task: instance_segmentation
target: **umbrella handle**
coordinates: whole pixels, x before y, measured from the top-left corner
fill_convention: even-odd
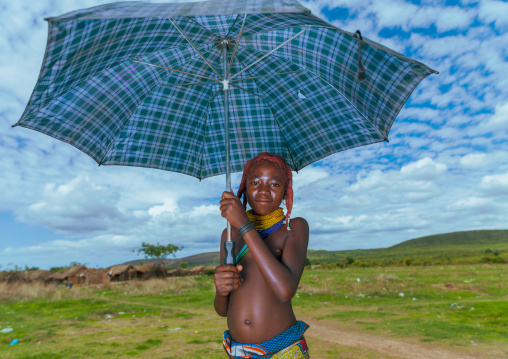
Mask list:
[[[236,265],[235,250],[235,244],[236,243],[231,240],[231,225],[229,221],[227,221],[227,240],[224,244],[225,255],[224,258],[224,264],[227,264]],[[234,193],[230,187],[230,183],[228,183],[228,188],[231,193]]]
[[[228,241],[224,242],[224,252],[225,250],[224,263],[225,265],[229,264],[232,265],[236,265],[236,259],[234,255],[235,251],[235,242],[231,241]],[[228,224],[229,226],[229,221]]]

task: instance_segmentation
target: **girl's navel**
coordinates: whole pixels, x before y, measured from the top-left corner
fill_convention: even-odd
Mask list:
[[[246,325],[250,325],[251,323],[251,321],[247,319],[246,318],[245,323]]]

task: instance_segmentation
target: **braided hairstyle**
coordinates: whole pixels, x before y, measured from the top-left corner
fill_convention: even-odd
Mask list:
[[[267,152],[263,152],[258,155],[247,162],[244,168],[243,175],[237,195],[241,200],[243,194],[243,203],[245,210],[247,205],[247,200],[246,189],[248,176],[252,168],[259,162],[268,162],[279,168],[284,176],[285,180],[285,192],[284,199],[286,203],[287,210],[285,222],[289,231],[289,224],[293,201],[292,176],[291,168],[287,164],[285,158],[281,156]]]

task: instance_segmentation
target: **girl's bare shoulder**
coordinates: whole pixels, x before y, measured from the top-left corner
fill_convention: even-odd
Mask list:
[[[309,226],[307,220],[301,217],[297,217],[295,218],[291,218],[290,220],[290,224],[291,230],[295,229],[296,230],[303,231],[307,231],[308,234]]]

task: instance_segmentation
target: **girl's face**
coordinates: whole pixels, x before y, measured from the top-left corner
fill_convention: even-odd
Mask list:
[[[281,170],[269,162],[263,161],[256,164],[250,171],[247,178],[246,189],[247,200],[255,215],[266,215],[271,213],[280,207],[285,194],[285,178]]]

